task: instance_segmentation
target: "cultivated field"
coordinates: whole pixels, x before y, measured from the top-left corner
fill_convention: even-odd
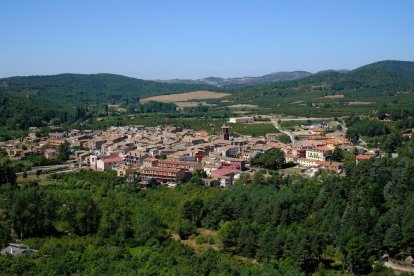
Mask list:
[[[229,95],[231,94],[225,93],[214,92],[208,91],[194,91],[196,92],[191,92],[176,94],[163,95],[157,96],[141,99],[141,103],[146,103],[151,101],[164,102],[185,102],[193,100],[212,99],[221,98]]]
[[[247,109],[255,109],[259,107],[257,105],[249,104],[238,104],[236,105],[232,105],[228,106],[229,108],[236,109],[242,109],[246,108]]]

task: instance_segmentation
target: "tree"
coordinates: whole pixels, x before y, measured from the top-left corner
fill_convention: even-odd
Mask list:
[[[266,183],[264,177],[264,175],[265,171],[263,170],[259,170],[255,172],[253,176],[252,183],[254,185],[262,185]]]
[[[346,138],[350,140],[350,142],[354,145],[358,144],[359,138],[359,134],[356,130],[352,128],[348,128],[346,134]]]
[[[187,219],[182,219],[178,227],[178,233],[181,239],[188,239],[192,234],[196,233],[196,230],[197,228],[194,222]]]
[[[92,198],[91,195],[82,191],[83,192],[76,192],[67,194],[63,196],[61,206],[62,206],[59,211],[59,215],[63,225],[65,226],[65,230],[78,235],[95,234],[99,226],[100,214],[99,209],[97,205]]]
[[[188,183],[193,185],[200,186],[204,186],[204,181],[202,177],[199,173],[194,173],[190,179]]]
[[[393,133],[385,137],[384,143],[381,143],[381,149],[385,151],[386,153],[390,154],[394,152],[395,152],[396,149],[402,145],[403,139],[402,135],[398,133]]]
[[[39,179],[40,175],[44,172],[40,169],[37,169],[39,170],[36,170],[36,175]]]
[[[69,146],[65,144],[61,144],[58,148],[58,159],[59,159],[63,161],[67,161],[68,160],[70,156],[70,151],[71,153]]]
[[[0,165],[0,185],[3,184],[7,184],[16,185],[16,180],[17,178],[13,168],[12,167],[9,161],[7,161]]]
[[[204,204],[203,200],[199,198],[196,198],[191,200],[185,201],[181,208],[181,216],[182,218],[190,221],[193,222],[199,227],[201,226],[201,222],[204,217]]]
[[[145,245],[148,241],[153,240],[157,240],[159,241],[164,238],[165,233],[164,232],[164,226],[162,223],[160,218],[150,209],[138,209],[134,214],[132,220],[133,226],[134,236],[139,245]]]
[[[370,256],[366,246],[366,242],[362,238],[358,237],[352,237],[347,244],[346,251],[346,258],[349,268],[352,273],[359,274],[368,274],[371,270],[371,266],[369,258]]]
[[[9,226],[5,223],[4,222],[0,222],[0,247],[2,248],[7,245],[10,240],[10,230]]]
[[[221,227],[218,233],[219,240],[223,249],[230,252],[235,250],[237,246],[237,241],[239,233],[240,228],[237,222],[231,221],[226,221]]]
[[[57,216],[57,203],[55,199],[51,194],[46,192],[35,184],[34,186],[27,187],[14,191],[12,198],[9,214],[13,230],[20,239],[30,237],[47,235],[55,231],[54,222]]]
[[[331,161],[338,162],[342,162],[343,158],[344,158],[344,154],[342,149],[338,147],[335,147],[335,148],[332,153],[330,159]]]
[[[108,197],[101,204],[102,218],[101,216],[100,225],[98,231],[98,237],[110,243],[118,244],[124,242],[128,239],[132,238],[134,235],[132,220],[133,211],[131,199],[127,195],[123,194],[118,194],[110,193]]]
[[[239,178],[236,180],[234,184],[237,185],[241,185],[241,186],[249,184],[251,182],[251,178],[249,173],[245,172],[244,172],[242,173],[241,173]]]
[[[251,160],[251,164],[259,166],[270,169],[278,169],[282,168],[285,163],[285,159],[284,152],[279,149],[276,149],[272,151],[267,153],[262,153],[257,155]]]

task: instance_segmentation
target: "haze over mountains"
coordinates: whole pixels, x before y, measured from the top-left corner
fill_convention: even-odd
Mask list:
[[[158,81],[168,83],[174,83],[197,84],[204,84],[218,86],[218,87],[232,85],[254,85],[259,84],[270,83],[280,81],[284,81],[296,79],[308,76],[312,74],[312,73],[305,71],[292,71],[290,72],[278,72],[256,77],[236,77],[232,78],[210,77],[192,80],[190,79],[182,79],[160,80],[156,80]]]

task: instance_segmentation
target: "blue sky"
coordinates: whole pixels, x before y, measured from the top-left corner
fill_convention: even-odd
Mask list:
[[[358,0],[294,0],[278,1],[253,0],[249,1],[217,0],[171,1],[77,0],[64,1],[54,0],[3,0],[0,5],[0,77],[19,75],[38,75],[64,73],[93,73],[108,72],[146,79],[191,78],[213,76],[255,76],[277,71],[306,70],[313,72],[329,69],[352,69],[365,64],[385,59],[414,60],[414,1]]]

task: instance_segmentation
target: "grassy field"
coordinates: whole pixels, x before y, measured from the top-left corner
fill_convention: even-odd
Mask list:
[[[233,133],[237,133],[243,135],[250,135],[254,137],[264,136],[269,133],[278,133],[278,130],[273,126],[274,125],[269,123],[255,124],[245,124],[238,123],[234,124],[228,124],[230,127],[230,131]]]
[[[195,92],[190,92],[177,94],[173,94],[157,96],[141,99],[141,103],[146,103],[151,101],[164,102],[184,102],[194,100],[213,99],[222,98],[226,96],[227,96],[231,95],[227,93],[214,92],[210,91],[193,91]]]

